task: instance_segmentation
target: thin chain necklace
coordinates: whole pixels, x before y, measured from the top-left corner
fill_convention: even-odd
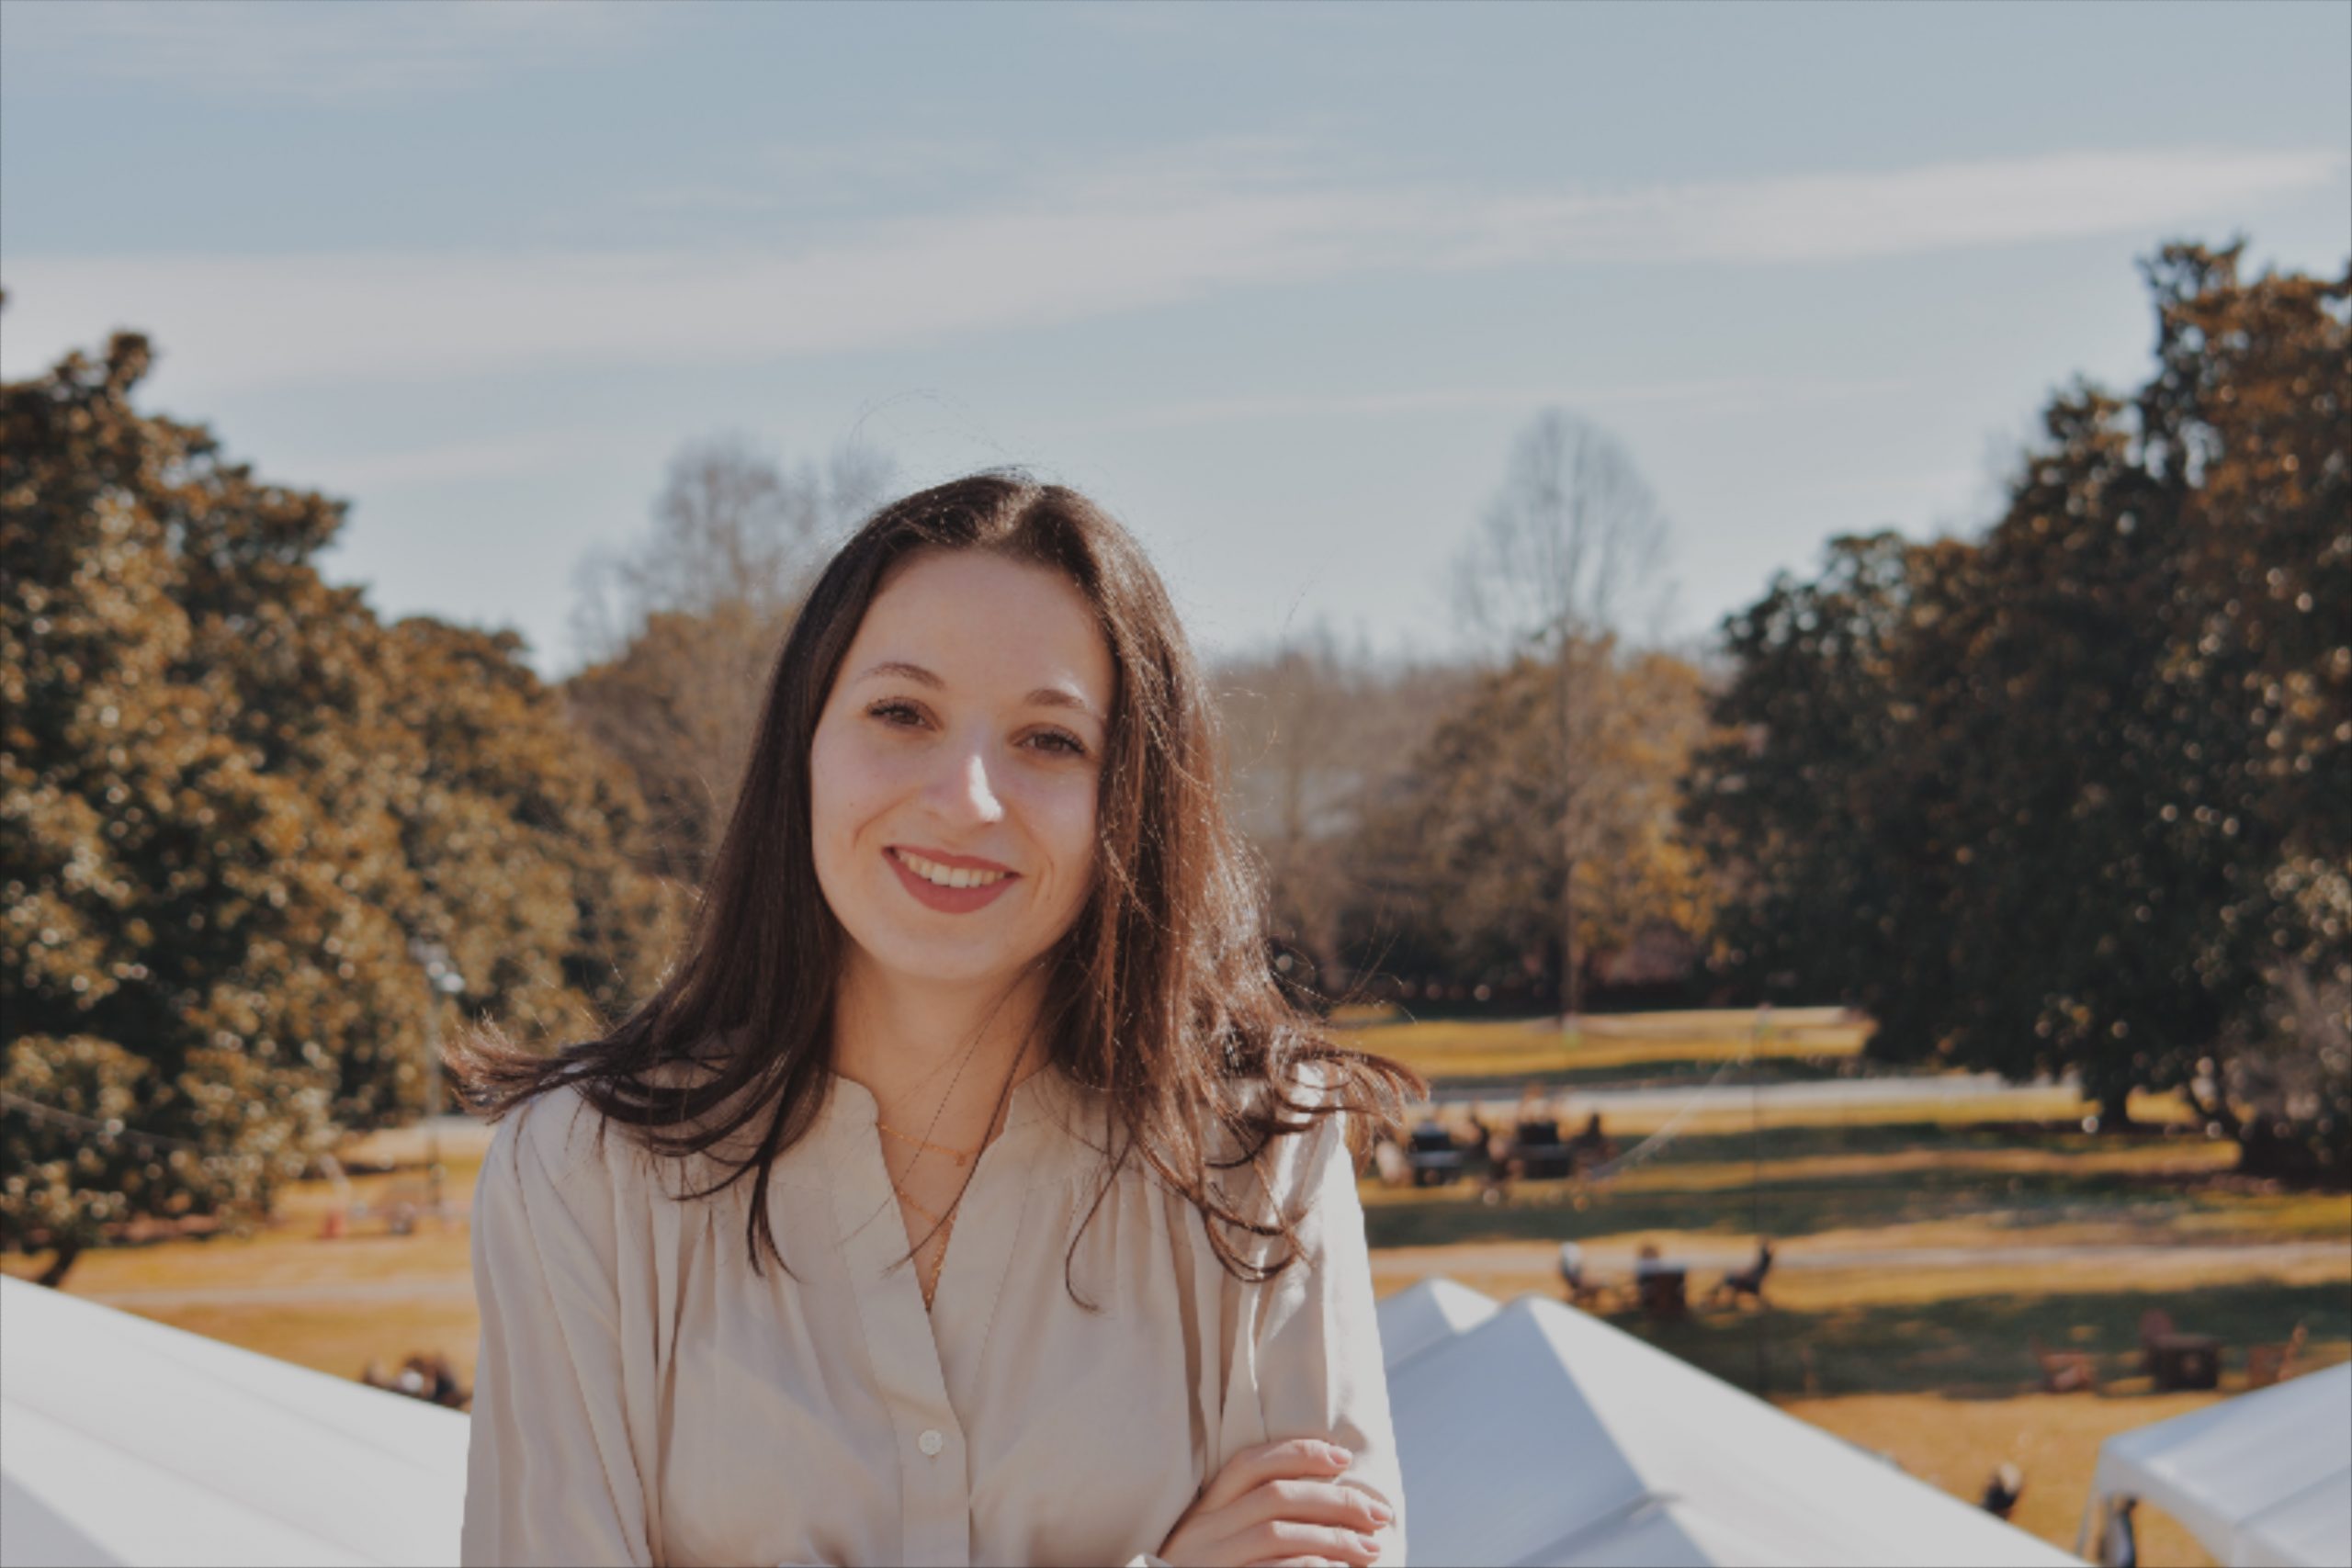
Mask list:
[[[893,1178],[892,1186],[897,1196],[938,1227],[941,1239],[941,1265],[929,1285],[921,1290],[926,1311],[931,1310],[944,1268],[944,1254],[962,1198],[962,1190],[944,1215],[934,1213],[915,1199]],[[923,1140],[888,1126],[877,1117],[877,1130],[926,1150],[947,1154],[960,1169],[987,1146],[987,1138],[979,1147],[964,1151]],[[1011,1087],[1017,1088],[1042,1068],[1043,1063]]]

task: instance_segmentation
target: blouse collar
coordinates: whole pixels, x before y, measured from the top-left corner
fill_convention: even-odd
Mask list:
[[[1050,1061],[1013,1086],[1003,1136],[1055,1112],[1070,1111],[1084,1096],[1083,1089]],[[829,1070],[830,1090],[826,1102],[826,1114],[835,1124],[861,1130],[873,1128],[878,1122],[878,1105],[870,1089],[856,1080]]]

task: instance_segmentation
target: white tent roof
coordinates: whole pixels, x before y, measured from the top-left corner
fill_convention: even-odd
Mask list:
[[[1439,1276],[1384,1300],[1377,1308],[1385,1367],[1392,1380],[1398,1367],[1485,1322],[1501,1309],[1491,1297]]]
[[[456,1564],[465,1485],[468,1421],[458,1413],[276,1360],[2,1275],[0,1281],[0,1564]]]
[[[2179,1520],[2219,1561],[2234,1568],[2352,1563],[2352,1363],[2291,1380],[2113,1437],[2102,1445],[2085,1519],[2083,1543],[2087,1547],[2109,1497],[2140,1497]]]
[[[1407,1497],[1409,1549],[1415,1561],[1523,1565],[1875,1564],[2051,1564],[2075,1562],[2060,1551],[1737,1389],[1561,1303],[1526,1294],[1504,1308],[1447,1280],[1430,1280],[1381,1302],[1379,1311]]]

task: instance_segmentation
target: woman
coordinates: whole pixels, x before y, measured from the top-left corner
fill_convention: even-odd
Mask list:
[[[467,1563],[1402,1563],[1403,1505],[1345,1115],[1392,1134],[1426,1085],[1398,1064],[1335,1047],[1278,992],[1266,960],[1259,892],[1221,809],[1211,703],[1162,586],[1132,538],[1083,496],[1013,476],[979,475],[915,495],[876,514],[822,572],[776,661],[754,750],[687,949],[652,998],[604,1038],[539,1058],[488,1036],[461,1044],[451,1064],[473,1102],[501,1119],[474,1202],[473,1258],[482,1319],[462,1556]]]

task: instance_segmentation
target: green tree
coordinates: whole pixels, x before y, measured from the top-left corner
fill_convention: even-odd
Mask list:
[[[341,1127],[409,1120],[432,1102],[426,1008],[453,1006],[536,1036],[582,1031],[646,990],[676,934],[684,892],[637,867],[644,810],[628,778],[569,726],[560,699],[523,665],[519,638],[415,619],[383,626],[356,590],[325,584],[312,561],[342,525],[344,502],[260,482],[203,428],[137,413],[130,398],[152,356],[144,338],[115,335],[102,365],[71,355],[47,378],[6,386],[0,483],[0,688],[8,710],[0,765],[6,1073],[0,1112],[0,1244],[57,1247],[59,1262],[136,1216],[252,1213]],[[412,951],[420,939],[448,946],[467,979],[460,997],[436,998]]]
[[[2239,282],[2235,253],[2174,245],[2146,265],[2158,316],[2158,372],[2132,402],[2081,385],[2052,400],[1998,521],[1980,545],[1841,540],[1818,583],[1782,583],[1725,629],[1736,669],[1714,712],[1747,743],[1703,753],[1694,799],[1700,834],[1734,893],[1735,952],[1750,976],[1840,995],[1880,1018],[1874,1051],[2026,1074],[2071,1068],[2118,1125],[2132,1088],[2181,1089],[2219,1124],[2272,1146],[2288,1122],[2303,1130],[2305,1154],[2343,1144],[2352,984],[2348,742],[2352,742],[2352,508],[2346,505],[2346,286],[2290,276]]]
[[[0,1244],[55,1248],[50,1278],[60,1279],[76,1253],[132,1214],[250,1214],[327,1139],[339,1024],[401,1003],[386,975],[358,967],[380,959],[389,932],[337,886],[338,863],[353,852],[337,826],[230,732],[235,694],[217,672],[189,668],[190,622],[176,602],[184,570],[174,536],[205,503],[214,449],[202,431],[130,414],[127,395],[149,364],[144,339],[118,334],[100,364],[72,355],[48,378],[0,388]]]
[[[1704,855],[1722,901],[1714,930],[1716,965],[1750,995],[1784,1000],[1826,996],[1859,1001],[1894,961],[1894,933],[1905,922],[1894,901],[1917,880],[1892,875],[1900,859],[1882,839],[1887,803],[1883,773],[1905,754],[1917,714],[1898,685],[1896,660],[1915,614],[1934,614],[1914,598],[1935,565],[1936,552],[1885,533],[1833,538],[1821,574],[1808,582],[1780,573],[1758,604],[1727,618],[1723,631],[1729,674],[1709,703],[1713,729],[1694,750],[1685,811],[1693,842]]]

